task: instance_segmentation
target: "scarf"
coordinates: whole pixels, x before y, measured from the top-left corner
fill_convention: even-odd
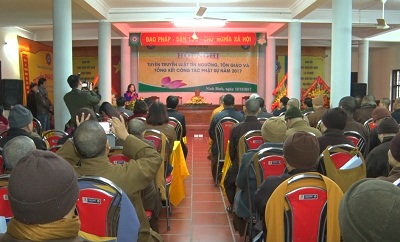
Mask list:
[[[75,216],[72,218],[64,218],[60,220],[53,222],[45,224],[26,224],[19,221],[14,218],[11,219],[8,225],[7,232],[9,235],[16,239],[23,240],[42,241],[54,239],[68,238],[77,237],[80,227],[80,222],[79,217]]]

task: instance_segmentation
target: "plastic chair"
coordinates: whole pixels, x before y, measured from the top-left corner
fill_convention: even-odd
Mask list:
[[[265,142],[264,141],[264,140],[261,133],[261,130],[253,130],[249,131],[243,135],[244,139],[244,142],[246,146],[246,152],[251,149],[256,149]]]
[[[310,115],[312,113],[314,113],[314,111],[311,111],[304,113],[304,117],[306,117]]]
[[[136,117],[133,119],[137,119],[143,122],[144,123],[146,123],[146,118],[142,117]]]
[[[164,185],[166,198],[165,203],[167,223],[167,229],[169,232],[170,228],[170,216],[172,213],[172,209],[171,207],[169,189],[173,178],[172,173],[167,176],[167,172],[166,165],[167,167],[167,162],[169,162],[169,154],[167,154],[166,149],[166,148],[168,144],[168,140],[165,135],[161,132],[157,130],[153,129],[146,129],[142,134],[144,139],[145,139],[153,143],[155,148],[160,154],[163,159],[164,163],[164,165],[160,167],[159,173],[158,171],[157,173],[157,177],[160,176],[160,172],[162,169],[162,173],[164,177]]]
[[[46,144],[48,148],[52,147],[57,145],[60,138],[61,139],[63,137],[68,135],[68,133],[61,130],[53,129],[51,130],[49,130],[42,132],[42,138],[43,140]]]
[[[377,127],[376,123],[374,123],[372,118],[371,118],[367,120],[364,124],[365,127],[370,131],[376,128]]]
[[[359,134],[358,132],[354,131],[345,131],[344,134],[349,140],[353,142],[354,146],[358,147],[362,154],[365,156],[366,154],[367,143],[364,137]]]
[[[48,147],[48,151],[50,151],[54,153],[55,153],[59,150],[58,149],[62,147],[62,145],[57,145],[53,146],[49,148]]]
[[[339,185],[343,192],[346,192],[351,185],[355,182],[361,179],[366,178],[366,165],[362,153],[357,149],[359,148],[346,144],[341,144],[339,145],[329,146],[324,150],[320,156],[319,172],[325,175],[331,179]]]
[[[262,149],[257,153],[259,165],[262,169],[263,176],[263,180],[270,176],[277,176],[282,174],[286,168],[283,155],[283,149],[281,148],[276,148],[271,147]]]
[[[8,130],[5,130],[0,133],[0,137],[3,138],[7,136],[8,132]]]
[[[265,121],[269,119],[265,117],[260,117],[256,119],[261,123],[264,124]]]
[[[134,207],[129,199],[122,189],[109,180],[101,177],[87,176],[83,176],[78,179],[80,190],[79,197],[76,205],[79,218],[81,222],[81,230],[87,233],[102,237],[117,237],[117,241],[137,241],[140,224]]]
[[[5,166],[3,157],[2,156],[1,154],[0,156],[0,174],[3,174],[5,170]]]
[[[169,123],[168,121],[169,125],[170,125],[174,128],[177,136],[177,140],[181,140],[182,138],[182,134],[183,130],[182,125],[180,122],[180,121],[173,117],[169,117]]]
[[[400,178],[397,179],[397,180],[393,182],[393,184],[399,187],[400,187]]]
[[[219,182],[219,171],[220,163],[224,163],[227,146],[231,130],[239,121],[231,117],[225,117],[220,120],[217,123],[215,127],[216,142],[218,149],[218,153],[217,158],[218,156],[217,167],[215,177],[215,186],[218,186]]]
[[[33,117],[33,131],[37,133],[40,136],[42,136],[42,129],[43,131],[41,123],[38,119]]]
[[[328,238],[332,238],[332,241],[340,241],[338,214],[337,210],[343,193],[337,185],[329,179],[317,173],[302,173],[293,176],[278,186],[267,202],[265,216],[268,233],[265,241],[289,241],[298,242],[302,241],[325,242]],[[272,227],[276,229],[273,232]]]
[[[6,219],[6,221],[9,221],[10,218],[13,217],[13,213],[11,209],[10,203],[8,197],[8,191],[7,186],[10,175],[11,174],[3,174],[1,175],[0,176],[0,181],[2,185],[1,184],[0,191],[0,216],[4,216]]]

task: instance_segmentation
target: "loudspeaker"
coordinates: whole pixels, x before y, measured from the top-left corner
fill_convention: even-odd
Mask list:
[[[23,100],[23,82],[22,80],[14,79],[2,79],[0,82],[0,87],[1,101],[3,106],[5,110],[10,110],[12,106],[18,104],[22,104]]]
[[[351,96],[353,97],[357,97],[362,98],[366,95],[367,89],[367,84],[365,83],[352,83],[351,86]]]

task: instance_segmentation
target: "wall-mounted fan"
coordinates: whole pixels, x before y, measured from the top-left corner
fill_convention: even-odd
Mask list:
[[[390,28],[390,26],[386,24],[386,22],[384,16],[384,10],[385,4],[387,0],[381,0],[382,4],[382,17],[381,19],[377,19],[377,26],[376,24],[377,29],[386,29]]]

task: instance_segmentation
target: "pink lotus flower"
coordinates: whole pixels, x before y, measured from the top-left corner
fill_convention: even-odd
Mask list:
[[[177,80],[171,81],[171,79],[168,75],[167,77],[162,78],[161,82],[161,86],[164,87],[171,89],[175,89],[179,88],[183,86],[184,86],[188,85],[181,80]]]

